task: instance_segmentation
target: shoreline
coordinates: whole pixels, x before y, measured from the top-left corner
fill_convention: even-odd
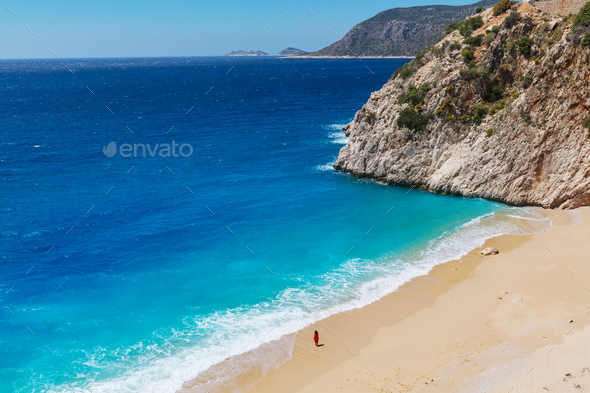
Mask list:
[[[303,55],[301,56],[289,56],[289,58],[297,58],[318,59],[412,59],[415,57],[399,56],[307,56]]]
[[[267,55],[263,56],[257,55],[222,55],[218,57],[252,57],[269,58],[292,59],[408,59],[412,59],[415,57],[397,56],[285,56]]]
[[[590,295],[583,297],[587,290],[581,276],[584,269],[580,252],[585,252],[582,239],[590,234],[582,225],[572,225],[572,214],[581,214],[583,223],[590,219],[590,209],[584,208],[572,212],[537,209],[553,219],[551,229],[534,235],[503,235],[488,239],[482,247],[473,250],[459,260],[438,264],[426,275],[413,278],[396,291],[364,307],[335,314],[298,332],[292,358],[266,376],[246,392],[252,393],[289,392],[375,391],[384,392],[453,392],[466,391],[506,392],[515,385],[514,393],[562,384],[557,391],[568,391],[564,384],[576,385],[590,361],[581,364],[583,356],[563,362],[571,351],[566,346],[580,346],[590,331],[582,329],[590,322],[584,307],[590,307]],[[557,365],[544,357],[535,364],[539,353],[552,348]],[[497,247],[501,253],[492,257],[478,254],[485,247]],[[315,329],[320,331],[321,348],[314,348],[311,338]],[[539,369],[536,374],[526,373],[531,367]],[[578,277],[572,274],[569,269],[578,272]]]
[[[413,355],[421,347],[413,348],[407,346],[421,339],[400,340],[391,338],[412,336],[421,324],[412,322],[420,314],[440,315],[436,304],[442,296],[451,291],[465,292],[462,296],[470,299],[473,294],[472,281],[489,280],[497,276],[498,272],[480,277],[483,267],[486,272],[498,261],[504,260],[504,264],[514,260],[515,253],[537,246],[529,244],[556,232],[563,233],[571,230],[569,223],[573,214],[589,215],[590,211],[580,209],[576,212],[556,211],[533,208],[544,216],[553,218],[552,228],[536,235],[502,235],[486,240],[484,245],[471,251],[459,260],[441,263],[432,268],[428,274],[416,277],[405,283],[397,290],[366,306],[334,314],[280,340],[265,344],[257,349],[262,357],[281,341],[290,340],[295,344],[279,343],[287,350],[292,346],[292,356],[283,358],[278,369],[269,371],[254,367],[238,377],[233,383],[249,392],[264,393],[280,390],[290,392],[340,391],[359,391],[372,386],[379,391],[387,392],[385,386],[393,391],[421,391],[421,387],[412,380],[424,379],[424,387],[439,380],[442,365],[457,360],[457,356],[449,358],[448,354],[433,355],[429,345],[418,362]],[[396,349],[398,370],[382,370],[378,364],[371,365],[370,359],[385,357],[380,363],[392,363],[380,350],[392,345],[402,347]],[[207,391],[211,386],[205,384],[208,372],[195,379],[187,382],[179,392]],[[249,362],[240,355],[225,361],[223,366],[216,368],[228,368],[228,363],[242,368]],[[490,246],[500,249],[500,255],[484,257],[478,254],[480,250]],[[486,323],[478,327],[470,326],[463,335],[474,339],[474,332],[485,331]],[[311,338],[315,329],[320,330],[320,342],[326,345],[321,348],[314,348]],[[488,301],[487,307],[497,307],[501,303],[499,290]],[[432,364],[428,357],[446,358],[443,364]],[[382,330],[401,330],[401,333],[383,335]],[[428,336],[444,341],[438,332],[430,332]],[[217,384],[216,391],[233,391]],[[385,385],[372,385],[381,376]],[[354,381],[343,377],[351,373],[356,373]],[[507,342],[508,336],[499,335],[499,341]],[[514,291],[507,290],[507,297],[517,296]],[[460,351],[464,356],[470,356],[469,351]],[[457,391],[456,385],[449,391]],[[362,367],[359,362],[368,364]]]

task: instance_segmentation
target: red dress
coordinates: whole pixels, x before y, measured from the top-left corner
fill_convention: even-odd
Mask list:
[[[315,333],[314,336],[314,341],[317,345],[319,341],[319,334]]]

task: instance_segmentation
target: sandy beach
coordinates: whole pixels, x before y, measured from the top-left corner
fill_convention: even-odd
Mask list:
[[[501,253],[493,256],[482,256],[478,248],[459,260],[436,266],[427,276],[419,277],[405,284],[397,291],[368,306],[334,315],[298,332],[292,359],[269,373],[249,391],[253,393],[288,392],[492,392],[570,392],[590,391],[590,356],[585,345],[590,337],[589,317],[590,303],[590,271],[586,267],[590,246],[588,242],[590,209],[581,208],[574,211],[560,211],[538,210],[553,219],[552,228],[545,232],[533,235],[506,235],[488,240],[483,247],[497,247]],[[319,330],[321,347],[313,347],[313,330]]]

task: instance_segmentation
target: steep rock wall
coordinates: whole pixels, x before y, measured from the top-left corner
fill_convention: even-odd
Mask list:
[[[584,123],[590,116],[590,48],[571,42],[571,22],[551,20],[528,3],[518,7],[519,19],[512,27],[502,27],[490,36],[493,26],[502,26],[509,12],[495,17],[490,9],[482,14],[484,25],[473,33],[494,37],[476,48],[474,61],[469,68],[461,54],[467,45],[452,51],[448,44],[464,40],[456,30],[436,44],[424,58],[414,64],[413,75],[405,80],[398,75],[374,94],[344,129],[349,138],[348,144],[342,148],[334,167],[354,175],[397,185],[415,185],[437,192],[492,199],[515,205],[537,205],[554,208],[571,208],[590,204],[590,139]],[[422,131],[398,125],[401,113],[407,108],[431,119]],[[413,87],[415,91],[420,86],[424,87],[422,103],[400,103]],[[530,37],[533,44],[529,55],[523,55],[513,48],[523,36]],[[489,110],[478,125],[474,114]],[[501,98],[493,97],[494,85],[501,91]]]

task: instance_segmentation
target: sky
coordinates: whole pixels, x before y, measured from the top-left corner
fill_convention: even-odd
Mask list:
[[[111,0],[91,1],[69,0],[4,0],[4,5],[0,11],[0,59],[31,58],[148,57],[173,56],[217,56],[235,50],[260,50],[274,55],[289,46],[308,51],[318,50],[340,39],[354,25],[390,8],[438,4],[458,5],[471,4],[475,0],[418,0],[411,2],[399,0],[308,0],[301,2],[294,0],[261,0],[252,2],[233,0],[190,1],[186,0]]]

